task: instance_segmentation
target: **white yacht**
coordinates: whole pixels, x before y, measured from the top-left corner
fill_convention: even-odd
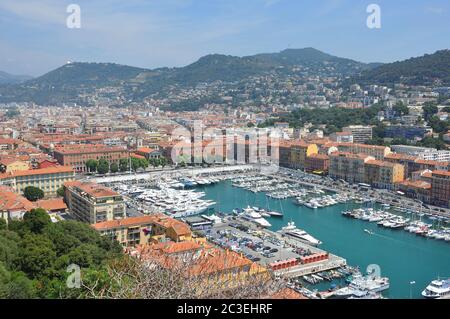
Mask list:
[[[389,289],[390,284],[389,282],[389,278],[385,277],[375,277],[368,275],[370,276],[355,275],[349,286],[351,288],[365,291],[374,292],[380,292]]]
[[[287,223],[289,224],[288,225],[282,228],[279,232],[286,235],[294,237],[305,243],[315,246],[319,246],[322,242],[309,234],[305,231],[296,227],[294,222],[292,221]]]
[[[258,225],[265,228],[273,226],[267,221],[267,220],[262,217],[260,213],[256,212],[253,208],[249,207],[243,209],[243,214],[242,216],[243,218],[253,222]]]
[[[446,279],[448,280],[435,280],[430,283],[422,292],[422,296],[426,298],[434,299],[446,297],[450,296],[450,279]]]

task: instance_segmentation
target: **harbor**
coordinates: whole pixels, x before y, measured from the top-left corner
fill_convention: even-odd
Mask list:
[[[286,199],[276,199],[268,198],[264,192],[256,193],[243,189],[233,187],[230,180],[213,185],[200,187],[206,194],[205,198],[213,200],[217,203],[214,207],[216,211],[225,212],[231,212],[238,207],[254,206],[282,212],[284,218],[270,217],[266,218],[271,225],[270,230],[279,231],[291,221],[322,242],[320,248],[338,256],[345,258],[348,264],[358,266],[364,271],[371,264],[380,265],[381,275],[390,278],[390,288],[382,293],[389,298],[422,298],[421,292],[431,281],[439,277],[449,276],[450,262],[450,245],[444,241],[417,235],[412,233],[379,226],[375,223],[344,217],[342,211],[361,208],[364,203],[357,203],[353,201],[316,209],[312,209],[295,204],[292,198]],[[326,292],[331,285],[327,280],[308,288]],[[423,215],[422,220],[428,223],[433,221]]]
[[[276,273],[290,278],[292,287],[312,297],[329,298],[341,297],[350,298],[423,298],[421,292],[434,279],[447,276],[450,268],[450,246],[446,240],[448,233],[448,223],[446,219],[424,214],[419,210],[401,207],[378,201],[360,191],[349,188],[342,190],[330,187],[331,180],[320,184],[315,177],[307,176],[291,180],[292,176],[277,177],[262,174],[248,166],[239,170],[218,171],[174,172],[154,178],[109,183],[115,189],[124,193],[130,210],[139,214],[160,211],[184,220],[190,219],[194,225],[214,224],[221,219],[221,224],[215,225],[205,237],[219,246],[240,252],[250,259],[271,268]],[[381,292],[348,288],[352,281],[345,281],[350,276],[367,275],[366,268],[371,265],[380,266],[381,278],[389,279],[389,287]],[[321,257],[313,263],[301,262],[310,256]],[[376,282],[365,279],[365,284],[378,287]],[[425,224],[427,236],[418,234]]]

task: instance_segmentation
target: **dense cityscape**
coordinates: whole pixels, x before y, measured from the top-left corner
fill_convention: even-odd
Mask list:
[[[0,72],[0,299],[88,299],[449,299],[450,287],[450,50],[444,49],[392,63],[365,63],[334,56],[309,47],[241,57],[218,54],[207,55],[184,67],[149,69],[111,63],[68,62],[39,77],[20,77]]]

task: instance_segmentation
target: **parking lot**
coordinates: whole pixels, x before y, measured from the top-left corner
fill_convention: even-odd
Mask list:
[[[227,222],[216,226],[205,232],[208,240],[224,248],[227,248],[242,254],[253,261],[263,265],[267,265],[279,261],[292,259],[296,259],[302,256],[306,256],[324,251],[301,243],[296,243],[296,245],[292,245],[292,239],[282,238],[281,235],[270,234],[265,230],[260,230],[242,220],[228,220]]]

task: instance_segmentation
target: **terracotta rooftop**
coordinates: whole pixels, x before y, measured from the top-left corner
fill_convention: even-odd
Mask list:
[[[56,167],[52,167],[37,169],[32,169],[28,170],[11,172],[10,174],[3,174],[2,178],[12,177],[37,175],[50,174],[65,173],[74,172],[72,168],[64,166],[54,166]]]
[[[148,216],[128,217],[128,218],[117,220],[108,221],[97,223],[92,225],[92,227],[99,231],[112,229],[129,227],[152,223],[155,219],[156,218],[150,215]]]
[[[62,198],[55,198],[57,199],[40,200],[36,202],[36,206],[40,208],[44,209],[47,211],[62,210],[66,210],[67,208],[67,206]]]
[[[450,176],[450,172],[449,171],[435,170],[437,171],[433,171],[432,173],[433,177],[435,175],[446,176]]]
[[[416,188],[427,189],[431,189],[431,184],[427,182],[418,180],[416,181],[408,180],[404,180],[406,181],[399,182],[399,184],[407,187]]]
[[[54,151],[55,153],[68,154],[82,154],[88,153],[111,152],[128,152],[125,148],[117,146],[109,146],[101,144],[79,144],[75,145],[61,145],[56,147]]]
[[[154,149],[147,147],[141,147],[143,148],[139,148],[137,151],[137,152],[144,153],[151,153],[155,151]]]
[[[284,288],[268,296],[268,299],[308,299],[303,295],[290,288]]]
[[[22,196],[17,194],[11,189],[5,186],[0,186],[0,211],[8,211],[23,210],[28,211],[36,207],[34,204]]]
[[[120,195],[118,193],[102,185],[90,182],[71,181],[73,182],[67,182],[63,185],[66,187],[73,187],[77,188],[81,191],[86,193],[93,197],[98,198],[116,196]]]
[[[389,167],[393,167],[400,164],[393,163],[391,162],[376,160],[368,160],[366,163],[366,164],[380,166]]]

